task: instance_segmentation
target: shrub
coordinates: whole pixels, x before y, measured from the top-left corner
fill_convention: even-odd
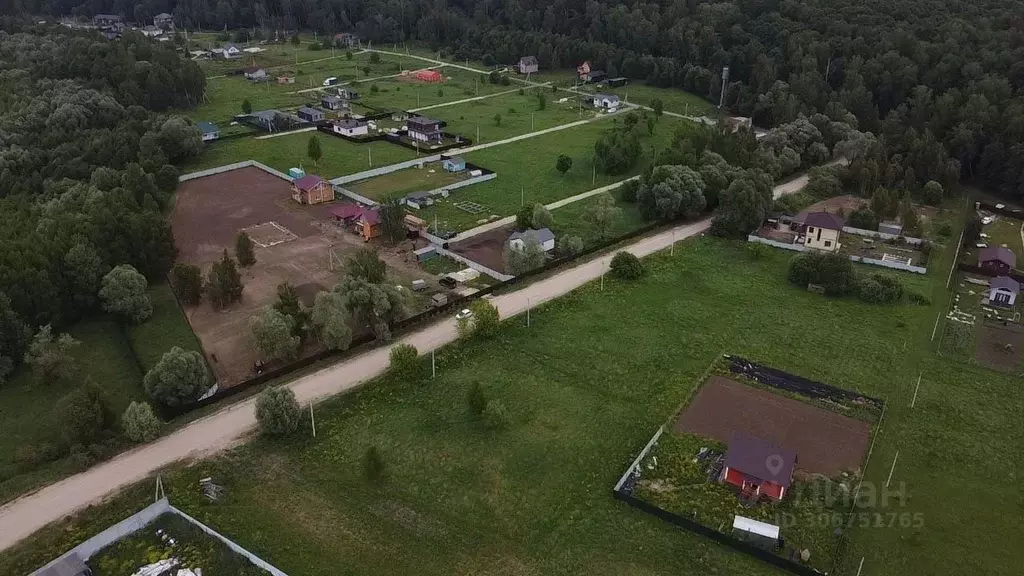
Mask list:
[[[950,236],[952,232],[952,229],[949,223],[944,223],[939,225],[937,229],[937,234],[941,237],[945,238]]]
[[[642,263],[636,256],[626,251],[622,251],[615,254],[611,261],[610,267],[613,275],[619,278],[630,280],[638,279],[644,275],[644,268]]]
[[[867,207],[862,207],[850,214],[847,223],[850,227],[875,231],[878,229],[878,219],[874,213]]]
[[[143,386],[150,398],[167,406],[177,406],[190,403],[198,399],[209,387],[209,378],[204,357],[197,351],[186,351],[176,346],[162,356],[161,360],[143,378]]]
[[[390,370],[400,379],[413,382],[417,382],[423,379],[425,375],[419,356],[417,349],[412,345],[405,343],[401,343],[392,347],[389,354],[390,364]]]
[[[302,417],[301,410],[292,390],[284,386],[269,387],[261,393],[257,399],[255,412],[260,431],[265,435],[281,437],[292,433],[298,429]]]
[[[875,273],[861,278],[857,283],[857,294],[859,299],[865,302],[879,304],[887,303],[890,304],[899,301],[903,294],[904,289],[901,281],[897,278]]]
[[[752,260],[760,260],[767,252],[768,248],[766,245],[756,242],[748,242],[746,246],[746,250],[748,254]]]
[[[490,400],[483,411],[482,416],[485,427],[494,430],[504,428],[507,424],[509,419],[507,411],[503,404],[497,400]]]
[[[113,314],[123,317],[136,324],[146,320],[153,314],[152,306],[147,292],[148,284],[146,278],[133,267],[125,263],[114,268],[103,277],[102,284],[99,295],[104,304],[104,309]]]
[[[133,401],[126,409],[122,416],[121,425],[125,436],[130,440],[137,443],[148,442],[156,438],[159,434],[162,423],[154,413],[151,407],[147,402]]]
[[[804,289],[810,284],[820,285],[824,288],[827,295],[838,296],[849,294],[856,289],[856,277],[852,264],[849,259],[840,254],[832,253],[805,252],[794,256],[789,265],[788,276],[791,283]]]
[[[475,301],[471,304],[470,309],[473,313],[473,332],[477,335],[486,338],[492,337],[497,334],[500,327],[500,317],[499,312],[492,302],[486,299],[480,298]]]
[[[474,382],[468,391],[466,400],[470,413],[474,416],[479,417],[483,415],[488,403],[486,396],[479,382]]]
[[[364,456],[364,469],[367,479],[372,483],[377,483],[384,479],[385,471],[385,465],[379,451],[376,446],[370,446],[367,450]]]
[[[84,386],[66,395],[57,402],[54,408],[53,416],[62,439],[69,444],[74,444],[86,442],[98,437],[104,426],[104,408],[98,395],[90,386]]]
[[[915,304],[927,306],[931,304],[930,298],[926,295],[922,293],[915,291],[908,291],[907,294],[909,301]]]
[[[623,202],[634,203],[637,201],[637,194],[640,184],[640,179],[635,179],[623,183],[619,188],[619,195]]]

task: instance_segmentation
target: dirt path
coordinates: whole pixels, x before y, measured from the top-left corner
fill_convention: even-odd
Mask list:
[[[0,507],[0,550],[4,550],[49,524],[101,500],[125,486],[144,479],[159,470],[176,462],[220,452],[242,442],[255,426],[255,397],[229,406],[189,424],[169,435],[104,462],[84,472],[43,488]],[[288,384],[301,404],[314,402],[349,390],[381,374],[388,367],[390,347],[380,347],[300,378]],[[496,297],[492,300],[503,319],[522,313],[527,309],[564,295],[607,272],[613,254],[609,253],[530,284],[517,291]],[[703,233],[710,227],[711,217],[699,221],[680,225],[635,241],[624,249],[640,257],[668,248],[675,242]],[[454,318],[447,318],[399,339],[396,343],[410,343],[423,353],[439,348],[458,339]],[[796,179],[775,189],[778,195],[792,193]]]

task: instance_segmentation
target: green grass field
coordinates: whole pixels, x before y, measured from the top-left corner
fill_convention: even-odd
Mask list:
[[[387,377],[317,408],[317,439],[303,433],[285,442],[254,441],[221,457],[163,473],[172,502],[287,572],[308,575],[421,573],[656,574],[778,574],[767,566],[614,501],[610,488],[654,430],[684,401],[710,364],[724,352],[736,353],[794,373],[885,398],[889,404],[866,474],[866,491],[839,573],[854,575],[863,555],[865,574],[1013,574],[1021,561],[1015,516],[1005,512],[1021,499],[1015,483],[992,481],[1024,465],[1024,449],[1015,437],[1024,390],[1010,377],[934,357],[928,339],[935,313],[944,308],[943,273],[918,280],[931,285],[936,304],[883,306],[826,298],[789,286],[784,274],[790,254],[772,250],[754,262],[741,244],[700,238],[646,260],[648,275],[639,282],[594,284],[533,310],[530,328],[522,317],[508,322],[497,339],[453,345],[438,353],[438,379],[417,385]],[[0,573],[25,573],[54,553],[107,525],[113,514],[144,506],[153,486],[145,484],[69,525],[50,527],[31,541],[0,556]],[[467,413],[465,396],[474,382],[509,410],[505,429],[488,430]],[[387,469],[383,486],[370,486],[364,478],[362,459],[367,446],[377,446]],[[229,490],[230,499],[211,505],[195,490],[197,479],[210,475]],[[867,504],[891,475],[892,497]],[[914,408],[909,408],[919,374],[922,382]],[[822,336],[805,346],[809,326]]]
[[[513,85],[513,92],[452,106],[448,106],[425,111],[423,113],[449,122],[446,131],[467,136],[477,144],[496,141],[523,134],[595,117],[592,109],[584,107],[581,114],[575,97],[564,103],[558,103],[558,99],[568,97],[565,93],[554,93],[545,89],[540,90],[546,101],[545,108],[540,111],[535,89],[520,94]],[[500,123],[495,121],[496,114],[501,116]]]
[[[88,383],[96,385],[103,395],[110,410],[119,416],[131,401],[146,398],[141,386],[142,375],[121,330],[112,319],[104,317],[80,322],[69,333],[81,343],[73,353],[78,368],[76,380],[64,386],[35,383],[30,371],[23,366],[13,375],[12,380],[0,389],[0,502],[5,502],[39,485],[53,481],[76,470],[65,459],[31,468],[20,467],[16,461],[19,451],[34,447],[38,448],[44,443],[59,443],[53,410],[58,400],[79,386]]]
[[[639,162],[632,172],[622,175],[610,176],[594,171],[593,152],[594,144],[603,132],[611,128],[615,120],[607,118],[595,122],[511,143],[500,145],[464,155],[467,161],[494,170],[498,175],[496,179],[453,192],[449,198],[418,212],[417,215],[433,223],[435,212],[441,228],[463,230],[475,226],[478,220],[493,214],[503,216],[514,214],[522,202],[546,204],[619,181],[641,171],[644,162]],[[654,136],[642,139],[642,145],[646,148],[663,146],[671,139],[674,129],[685,121],[663,118],[656,129]],[[564,176],[555,169],[555,161],[560,154],[566,154],[574,160],[572,167]],[[458,208],[454,204],[464,201],[475,202],[485,207],[485,212],[475,215]]]
[[[308,173],[321,175],[326,178],[334,178],[368,169],[416,158],[416,152],[384,141],[365,143],[352,143],[340,138],[317,132],[302,132],[294,134],[266,139],[246,138],[225,141],[209,145],[198,160],[183,168],[183,172],[191,172],[247,160],[255,160],[284,172],[293,167],[302,166]],[[319,139],[323,156],[316,165],[307,155],[308,140],[314,136]]]
[[[143,370],[147,371],[157,364],[165,353],[175,346],[188,350],[202,351],[201,345],[176,301],[170,285],[166,282],[150,287],[149,294],[154,310],[152,318],[148,321],[139,325],[129,326],[126,331],[129,342]]]
[[[555,220],[554,230],[557,237],[563,237],[568,235],[579,236],[584,242],[585,247],[596,244],[604,240],[596,229],[585,221],[584,215],[588,207],[597,201],[596,196],[575,202],[553,210],[552,214]],[[621,210],[620,216],[607,233],[607,238],[615,238],[637,230],[648,224],[641,216],[636,204],[622,201],[616,189],[610,192]]]
[[[410,168],[345,185],[351,190],[372,199],[380,199],[390,195],[401,197],[409,193],[417,191],[427,191],[442,187],[459,182],[468,178],[468,172],[454,173],[445,171],[440,162],[426,164],[421,168]]]
[[[991,224],[983,226],[982,233],[987,234],[987,238],[982,238],[978,242],[984,242],[991,246],[1004,246],[1013,251],[1016,256],[1018,265],[1024,264],[1024,239],[1021,234],[1024,227],[1024,222],[998,215],[996,220]],[[968,252],[975,257],[967,261],[972,264],[977,264],[977,254],[980,249],[972,247]]]
[[[488,83],[487,76],[455,68],[444,67],[438,70],[446,79],[442,83],[427,83],[404,78],[391,78],[373,79],[373,75],[368,79],[361,79],[356,86],[364,96],[365,103],[380,109],[390,110],[394,109],[409,110],[486,95],[512,89],[516,87]],[[413,70],[430,66],[428,63],[410,59],[404,62]],[[377,85],[377,93],[372,92],[373,85]],[[429,115],[429,110],[422,113]]]

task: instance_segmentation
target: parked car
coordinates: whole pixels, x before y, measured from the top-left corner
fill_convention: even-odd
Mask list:
[[[337,84],[339,78],[335,77],[329,77],[324,80],[322,84],[324,86],[331,86]]]
[[[462,309],[456,316],[457,320],[469,319],[473,316],[473,312],[469,309]]]

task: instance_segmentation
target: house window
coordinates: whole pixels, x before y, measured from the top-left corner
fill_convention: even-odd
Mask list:
[[[827,247],[831,247],[832,243],[832,242],[827,240],[824,242],[824,246]]]
[[[813,233],[814,231],[814,227],[808,227],[808,233]]]

